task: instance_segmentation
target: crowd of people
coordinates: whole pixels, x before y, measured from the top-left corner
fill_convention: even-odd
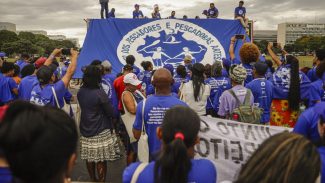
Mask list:
[[[239,20],[244,27],[248,27],[248,19],[246,16],[246,9],[244,6],[244,1],[240,1],[238,7],[235,8],[234,13],[234,19],[235,19]],[[101,9],[100,14],[102,19],[107,18],[115,18],[115,8],[112,8],[110,12],[108,8],[109,0],[99,0],[100,6],[101,4]],[[214,3],[210,3],[210,5],[208,9],[203,11],[202,14],[205,18],[218,18],[219,14],[219,10],[218,9],[215,5]],[[143,12],[140,9],[140,5],[135,3],[134,8],[133,15],[133,19],[137,19],[148,18],[148,16],[145,16]],[[154,4],[153,10],[151,14],[151,18],[157,19],[161,19],[162,17],[160,13],[160,9],[158,4]],[[170,19],[176,19],[176,11],[172,11],[170,15],[166,18]],[[188,17],[187,15],[183,15],[182,19],[187,19]],[[195,19],[199,19],[200,17],[195,15]]]
[[[230,41],[229,57],[209,64],[194,63],[191,56],[185,55],[183,64],[175,68],[169,64],[155,70],[153,63],[146,61],[141,62],[142,70],[136,66],[139,61],[132,55],[126,56],[126,63],[122,72],[116,75],[112,73],[112,65],[109,61],[93,60],[89,65],[82,68],[83,74],[81,86],[75,98],[68,89],[77,65],[78,52],[71,48],[68,59],[64,57],[62,49],[55,49],[48,58],[31,59],[28,54],[22,54],[20,59],[15,64],[1,59],[0,90],[0,168],[0,182],[55,182],[62,183],[68,181],[76,158],[77,141],[80,145],[80,156],[85,162],[91,182],[105,182],[108,161],[113,161],[124,158],[124,147],[127,152],[126,160],[128,165],[123,174],[123,182],[217,182],[217,167],[208,160],[194,159],[194,146],[199,142],[200,116],[209,116],[256,124],[292,127],[295,133],[282,133],[266,140],[244,165],[236,178],[235,182],[315,182],[319,175],[325,175],[325,168],[321,169],[321,164],[325,165],[325,94],[324,90],[325,72],[325,49],[316,50],[314,56],[314,67],[306,73],[300,71],[298,59],[284,50],[281,45],[276,45],[281,51],[280,57],[275,53],[272,42],[268,46],[268,52],[273,60],[267,60],[261,55],[258,47],[252,43],[243,43],[237,59],[234,53],[234,45],[246,39],[236,39],[235,35]],[[71,101],[77,103],[81,110],[80,114],[70,108]]]

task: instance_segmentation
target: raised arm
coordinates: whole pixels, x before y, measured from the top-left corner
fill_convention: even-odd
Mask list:
[[[48,57],[44,64],[46,66],[50,66],[48,65],[52,64],[53,61],[56,56],[60,53],[61,53],[62,49],[54,49],[50,56]]]
[[[75,72],[77,65],[78,53],[79,55],[78,51],[76,51],[72,49],[71,50],[71,62],[68,68],[67,69],[66,73],[63,77],[62,80],[65,86],[66,87],[67,87],[71,79]]]
[[[273,43],[271,42],[269,42],[267,48],[268,52],[272,59],[276,64],[278,66],[279,66],[283,63],[281,61],[273,51],[272,49],[273,47]]]
[[[236,41],[236,37],[234,35],[231,39],[230,47],[229,48],[229,52],[231,61],[235,58],[234,47],[234,45]]]

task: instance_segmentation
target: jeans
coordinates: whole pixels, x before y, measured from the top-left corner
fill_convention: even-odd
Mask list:
[[[105,9],[105,17],[108,18],[108,2],[104,2],[106,3],[100,3],[101,5],[101,18],[104,19],[104,15],[103,14]]]

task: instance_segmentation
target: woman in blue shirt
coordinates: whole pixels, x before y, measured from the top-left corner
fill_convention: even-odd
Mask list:
[[[325,84],[324,86],[325,78],[325,62],[323,61],[317,66],[316,71],[316,75],[318,79],[315,81],[311,83],[309,94],[309,107],[311,107],[315,105],[317,103],[323,101],[325,101],[325,90],[324,92]]]
[[[139,8],[140,8],[140,5],[136,4],[135,4],[134,8],[135,6],[135,10],[133,12],[133,19],[145,18],[144,17],[144,16],[142,12]]]
[[[142,87],[146,92],[147,94],[148,92],[148,87],[151,83],[151,81],[153,66],[152,62],[148,61],[143,61],[141,64],[142,68],[143,66],[144,71],[140,72],[137,76],[140,81],[142,81]]]
[[[164,118],[162,125],[157,130],[158,138],[162,140],[163,146],[157,161],[152,162],[148,164],[135,163],[126,168],[123,174],[123,183],[129,183],[138,175],[134,174],[136,170],[140,171],[138,178],[134,181],[140,183],[165,182],[169,182],[186,183],[190,182],[203,183],[213,183],[217,182],[217,173],[214,164],[208,160],[204,159],[194,159],[194,147],[199,141],[198,133],[200,128],[200,118],[194,111],[187,107],[180,106],[176,106],[166,112]],[[141,166],[145,166],[141,172],[140,170]]]

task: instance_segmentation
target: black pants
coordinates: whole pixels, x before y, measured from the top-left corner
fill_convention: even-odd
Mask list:
[[[103,16],[105,10],[105,17],[108,18],[108,2],[105,3],[100,3],[101,5],[101,18],[104,19],[104,14]]]

